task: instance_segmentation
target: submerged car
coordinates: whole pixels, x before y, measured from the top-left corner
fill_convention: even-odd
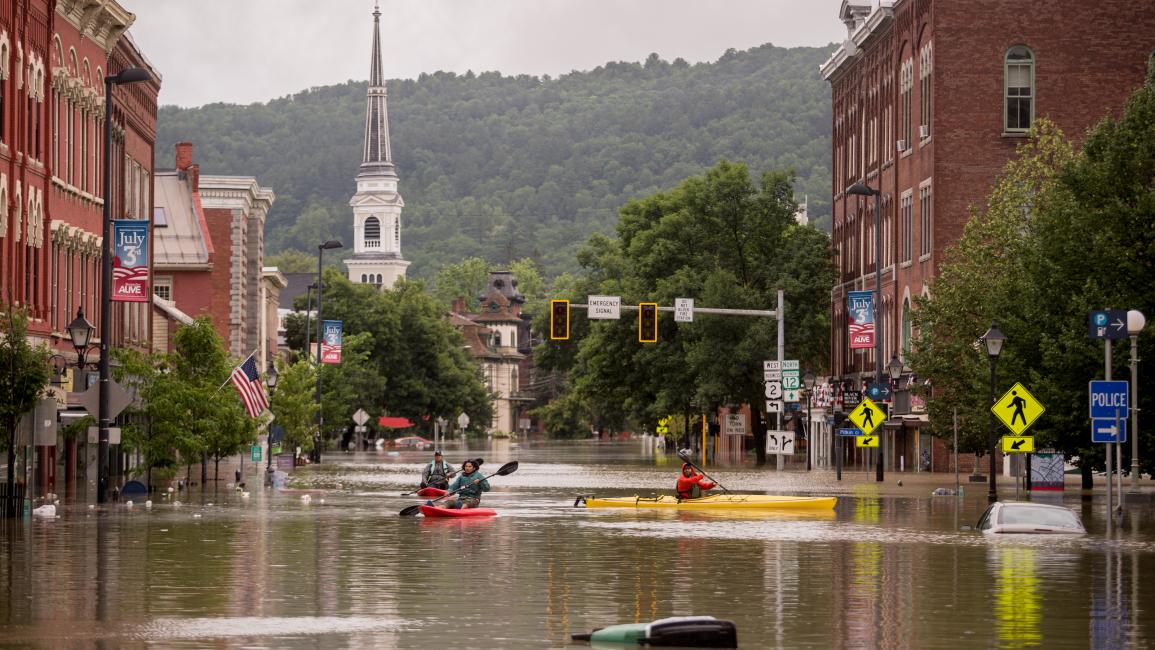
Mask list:
[[[1025,502],[997,502],[990,505],[980,518],[975,529],[985,534],[1085,534],[1086,530],[1075,512],[1065,507]]]

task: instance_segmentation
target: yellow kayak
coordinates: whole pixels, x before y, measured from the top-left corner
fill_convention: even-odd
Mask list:
[[[681,500],[673,496],[645,497],[638,496],[626,497],[597,498],[582,496],[575,502],[575,506],[593,508],[620,507],[648,508],[703,509],[790,509],[823,510],[833,509],[836,504],[836,497],[810,497],[742,494],[716,494],[694,499]]]

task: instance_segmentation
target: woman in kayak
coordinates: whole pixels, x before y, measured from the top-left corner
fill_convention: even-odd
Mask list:
[[[683,463],[681,473],[678,479],[676,489],[677,495],[679,499],[692,499],[702,497],[704,491],[714,488],[715,484],[707,479],[703,474],[697,472],[692,465],[688,463]]]
[[[488,481],[480,472],[475,461],[467,460],[463,463],[461,473],[450,487],[450,492],[456,492],[455,496],[442,507],[457,509],[462,508],[476,508],[480,503],[482,493],[491,490]],[[430,501],[427,505],[433,505]]]
[[[456,474],[444,460],[440,450],[436,450],[434,454],[434,459],[425,467],[422,478],[421,487],[431,487],[446,490],[448,486],[448,479]]]

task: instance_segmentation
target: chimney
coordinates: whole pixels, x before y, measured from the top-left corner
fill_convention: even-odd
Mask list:
[[[193,144],[190,142],[178,142],[175,147],[175,166],[178,171],[185,171],[192,163]]]
[[[188,184],[191,191],[199,191],[199,164],[188,164],[186,171]]]
[[[452,311],[459,314],[466,314],[465,299],[462,297],[458,297],[453,300],[452,307]]]

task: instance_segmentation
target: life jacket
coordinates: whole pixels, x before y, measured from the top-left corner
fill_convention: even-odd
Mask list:
[[[716,485],[703,477],[705,476],[693,470],[693,466],[686,462],[682,467],[682,472],[677,479],[676,492],[679,499],[687,499],[700,498],[705,490],[712,489]],[[687,477],[685,474],[685,468],[691,468],[691,475]]]

